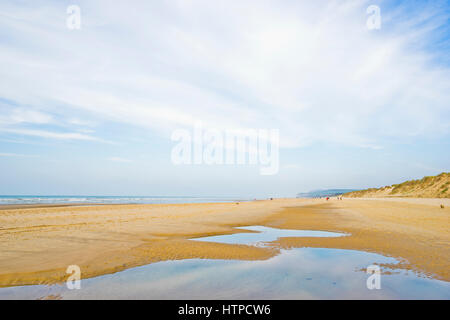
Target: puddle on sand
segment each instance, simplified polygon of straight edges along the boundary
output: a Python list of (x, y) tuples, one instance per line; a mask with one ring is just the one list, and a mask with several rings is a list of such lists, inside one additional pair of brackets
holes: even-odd
[(271, 242), (283, 237), (335, 237), (346, 236), (346, 234), (330, 232), (320, 231), (298, 230), (279, 229), (262, 226), (249, 226), (247, 227), (239, 227), (235, 229), (254, 231), (254, 233), (238, 233), (227, 235), (212, 236), (190, 239), (197, 241), (203, 241), (223, 243), (231, 244), (262, 245), (266, 242)]
[(81, 280), (81, 290), (68, 290), (64, 285), (48, 286), (31, 286), (0, 289), (0, 299), (35, 299), (52, 295), (65, 299), (450, 299), (450, 284), (446, 282), (418, 277), (411, 272), (389, 275), (381, 275), (381, 290), (368, 290), (366, 286), (368, 276), (365, 272), (357, 271), (375, 263), (396, 263), (395, 259), (375, 254), (349, 250), (306, 248), (289, 250), (282, 250), (280, 255), (264, 261), (209, 260), (196, 259), (160, 262), (90, 279)]
[[(414, 272), (403, 271), (389, 275), (381, 275), (381, 290), (368, 290), (366, 284), (368, 274), (359, 270), (365, 270), (369, 265), (385, 263), (396, 264), (396, 259), (376, 254), (351, 250), (312, 248), (298, 248), (289, 250), (281, 250), (280, 254), (267, 260), (254, 261), (195, 259), (160, 262), (90, 279), (81, 280), (81, 290), (70, 290), (64, 285), (0, 288), (0, 299), (33, 299), (51, 297), (66, 299), (450, 299), (450, 283), (426, 278), (420, 278)], [(317, 236), (337, 237), (344, 234), (314, 231), (282, 230), (257, 226), (243, 228), (260, 233), (241, 233), (232, 235), (197, 238), (196, 241), (214, 241), (226, 243), (251, 244), (259, 245), (275, 240), (280, 237)]]

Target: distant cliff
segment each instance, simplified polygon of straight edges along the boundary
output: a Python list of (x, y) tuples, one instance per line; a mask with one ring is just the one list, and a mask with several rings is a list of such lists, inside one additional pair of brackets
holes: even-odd
[(450, 193), (449, 189), (450, 185), (450, 173), (442, 173), (439, 175), (425, 177), (419, 180), (412, 180), (390, 186), (386, 186), (381, 188), (372, 188), (365, 190), (355, 191), (344, 194), (345, 197), (350, 197), (354, 198), (363, 197), (407, 197), (430, 198), (450, 198)]

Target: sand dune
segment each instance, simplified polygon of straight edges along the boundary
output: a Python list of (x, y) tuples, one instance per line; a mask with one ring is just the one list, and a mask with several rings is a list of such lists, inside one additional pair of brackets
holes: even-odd
[(412, 180), (390, 186), (386, 186), (381, 188), (372, 188), (364, 190), (356, 191), (345, 194), (346, 197), (358, 198), (365, 197), (404, 197), (427, 198), (450, 198), (450, 173), (442, 173), (439, 175), (425, 177), (419, 180)]

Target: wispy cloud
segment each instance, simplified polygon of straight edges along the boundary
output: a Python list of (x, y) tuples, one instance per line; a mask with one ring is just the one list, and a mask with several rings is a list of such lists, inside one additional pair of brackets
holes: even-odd
[(0, 153), (0, 157), (38, 157), (38, 155), (29, 155), (25, 154), (9, 153)]
[[(84, 25), (80, 31), (72, 32), (55, 23), (55, 19), (64, 20), (66, 12), (59, 6), (45, 6), (39, 14), (29, 14), (37, 8), (17, 7), (12, 4), (2, 4), (1, 28), (22, 42), (24, 46), (1, 45), (0, 60), (15, 68), (2, 68), (0, 94), (9, 99), (45, 108), (44, 101), (58, 101), (61, 107), (89, 114), (91, 119), (82, 120), (83, 124), (97, 119), (147, 128), (167, 136), (173, 128), (190, 125), (197, 119), (212, 127), (281, 128), (281, 147), (297, 147), (319, 142), (380, 147), (384, 138), (448, 134), (448, 102), (450, 98), (450, 74), (448, 66), (432, 63), (436, 53), (430, 54), (423, 45), (431, 33), (443, 32), (449, 11), (435, 9), (438, 5), (431, 6), (423, 5), (413, 10), (406, 4), (393, 7), (388, 1), (382, 11), (383, 25), (381, 31), (368, 31), (365, 22), (365, 9), (371, 2), (350, 0), (343, 2), (329, 1), (325, 3), (307, 1), (285, 2), (229, 2), (214, 6), (205, 1), (159, 3), (139, 1), (140, 10), (133, 10), (129, 4), (118, 3), (113, 6), (103, 1), (81, 1)], [(15, 119), (49, 120), (34, 114), (22, 115)], [(88, 136), (52, 135), (50, 136), (92, 140)], [(71, 119), (72, 123), (81, 124), (79, 120)]]
[(14, 108), (7, 114), (4, 113), (0, 115), (0, 124), (7, 125), (15, 125), (24, 123), (43, 124), (47, 124), (52, 122), (54, 118), (50, 115), (39, 111), (36, 111), (30, 108)]
[(64, 133), (40, 130), (26, 129), (1, 128), (0, 128), (0, 132), (5, 132), (20, 135), (33, 136), (42, 138), (46, 138), (62, 140), (83, 140), (88, 141), (107, 142), (107, 141), (88, 135), (75, 132), (62, 132)]
[(70, 124), (78, 126), (83, 126), (92, 127), (96, 125), (95, 122), (87, 120), (85, 120), (77, 118), (71, 118), (70, 120), (69, 118), (67, 122)]
[(124, 163), (130, 163), (134, 161), (131, 160), (119, 157), (111, 157), (107, 159), (110, 161)]

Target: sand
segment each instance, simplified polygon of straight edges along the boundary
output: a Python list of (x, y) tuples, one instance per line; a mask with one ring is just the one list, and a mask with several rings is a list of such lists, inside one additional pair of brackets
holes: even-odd
[[(89, 278), (159, 261), (192, 258), (256, 260), (268, 259), (276, 255), (281, 248), (304, 247), (323, 247), (361, 250), (378, 253), (400, 259), (402, 268), (413, 270), (429, 277), (450, 281), (450, 229), (450, 199), (409, 199), (349, 199), (328, 201), (321, 199), (282, 199), (234, 203), (142, 205), (119, 205), (22, 208), (4, 208), (0, 212), (0, 287), (36, 284), (52, 284), (67, 280), (66, 268), (70, 265), (80, 265), (83, 278)], [(264, 225), (270, 227), (345, 232), (351, 236), (339, 238), (281, 238), (269, 248), (193, 241), (188, 239), (196, 237), (243, 232), (234, 226)], [(440, 209), (441, 202), (446, 208)]]

